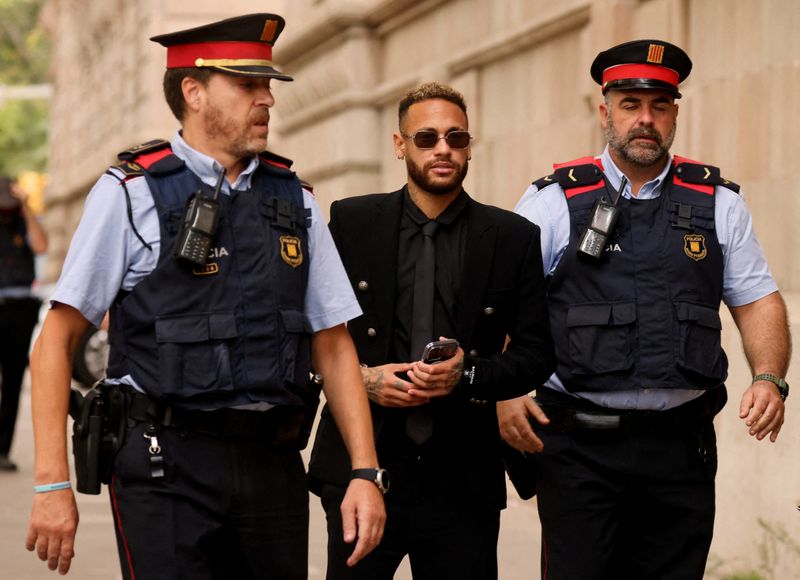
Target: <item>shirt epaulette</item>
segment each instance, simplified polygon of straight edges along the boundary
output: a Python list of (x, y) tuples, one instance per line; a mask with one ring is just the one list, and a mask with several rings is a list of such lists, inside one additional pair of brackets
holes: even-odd
[(532, 182), (532, 185), (536, 186), (539, 191), (550, 185), (557, 183), (554, 174), (550, 174)]
[(737, 193), (741, 190), (739, 185), (722, 177), (719, 168), (675, 156), (675, 162), (676, 166), (675, 173), (683, 182), (702, 185), (721, 186), (728, 188)]
[(171, 174), (183, 168), (185, 164), (183, 160), (173, 153), (170, 142), (162, 139), (155, 139), (118, 153), (118, 158), (129, 165), (131, 170), (137, 166), (140, 172), (146, 171), (150, 174), (158, 176)]
[(131, 161), (139, 157), (170, 147), (170, 142), (162, 139), (154, 139), (127, 149), (121, 152), (117, 156), (120, 161)]
[(141, 166), (131, 161), (125, 161), (112, 167), (121, 173), (126, 181), (143, 175), (144, 173)]
[(553, 174), (561, 187), (565, 190), (580, 187), (592, 186), (599, 183), (603, 178), (603, 174), (599, 167), (592, 163), (583, 163), (583, 164), (559, 167)]

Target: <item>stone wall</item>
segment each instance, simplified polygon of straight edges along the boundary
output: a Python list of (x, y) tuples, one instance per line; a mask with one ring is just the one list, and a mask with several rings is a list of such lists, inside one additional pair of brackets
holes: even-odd
[[(466, 188), (477, 199), (511, 209), (530, 181), (549, 172), (551, 163), (598, 152), (603, 148), (597, 108), (602, 96), (587, 71), (597, 51), (633, 38), (659, 37), (683, 46), (694, 60), (694, 71), (683, 87), (675, 152), (722, 167), (723, 175), (743, 186), (761, 242), (791, 311), (795, 336), (800, 329), (800, 231), (792, 223), (800, 213), (800, 187), (791, 176), (800, 111), (793, 97), (800, 93), (800, 12), (796, 0), (500, 0), (228, 0), (225, 5), (207, 0), (81, 2), (77, 0), (50, 0), (48, 19), (54, 38), (54, 87), (48, 226), (53, 234), (49, 277), (56, 277), (88, 187), (121, 148), (157, 136), (169, 137), (176, 127), (160, 95), (164, 50), (145, 39), (155, 34), (250, 11), (269, 10), (285, 14), (288, 25), (275, 50), (276, 61), (297, 78), (294, 83), (275, 83), (276, 110), (270, 148), (297, 160), (294, 168), (313, 184), (324, 209), (334, 199), (368, 192), (394, 190), (404, 182), (404, 166), (392, 155), (391, 134), (396, 128), (397, 97), (421, 80), (447, 81), (466, 94), (475, 142)], [(731, 361), (730, 402), (718, 422), (721, 454), (718, 482), (718, 514), (709, 577), (757, 567), (776, 578), (789, 578), (800, 568), (800, 557), (780, 532), (800, 544), (800, 463), (796, 458), (800, 424), (791, 412), (796, 394), (789, 401), (789, 418), (776, 445), (750, 440), (738, 417), (738, 402), (749, 376), (733, 322), (727, 318), (724, 339)], [(798, 371), (792, 371), (788, 382), (797, 384)]]

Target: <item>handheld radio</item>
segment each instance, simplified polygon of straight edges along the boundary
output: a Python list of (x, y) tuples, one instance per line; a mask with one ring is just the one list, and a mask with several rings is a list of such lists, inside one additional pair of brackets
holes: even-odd
[(615, 227), (619, 213), (618, 202), (627, 183), (627, 179), (624, 175), (615, 198), (612, 203), (606, 201), (604, 196), (596, 201), (591, 212), (587, 228), (582, 235), (578, 247), (578, 252), (596, 258), (601, 256)]
[(203, 194), (202, 189), (197, 191), (189, 198), (180, 232), (177, 238), (177, 243), (174, 254), (176, 258), (183, 259), (199, 265), (205, 265), (210, 247), (214, 237), (219, 219), (220, 207), (218, 199), (225, 174), (225, 168), (223, 168), (214, 189), (213, 195), (210, 199)]

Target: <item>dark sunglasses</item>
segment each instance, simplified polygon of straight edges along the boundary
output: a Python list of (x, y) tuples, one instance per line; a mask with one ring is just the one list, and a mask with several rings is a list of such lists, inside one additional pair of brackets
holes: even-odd
[(415, 146), (420, 149), (431, 149), (435, 147), (440, 139), (444, 139), (449, 147), (455, 149), (461, 149), (465, 148), (469, 145), (472, 138), (469, 132), (460, 130), (453, 130), (442, 136), (436, 132), (431, 130), (422, 130), (410, 135), (403, 135), (403, 137), (412, 139)]

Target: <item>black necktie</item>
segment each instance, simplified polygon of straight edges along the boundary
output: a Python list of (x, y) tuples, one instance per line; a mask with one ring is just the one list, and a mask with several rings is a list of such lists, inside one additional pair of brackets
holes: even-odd
[[(434, 236), (438, 223), (432, 220), (422, 226), (421, 230), (423, 236), (417, 259), (415, 270), (413, 307), (412, 312), (411, 350), (410, 354), (412, 360), (419, 360), (427, 343), (434, 339), (433, 334), (433, 321), (435, 286), (435, 251)], [(409, 437), (420, 446), (431, 436), (433, 429), (432, 418), (427, 407), (429, 403), (421, 407), (412, 409), (407, 416), (406, 431)]]

